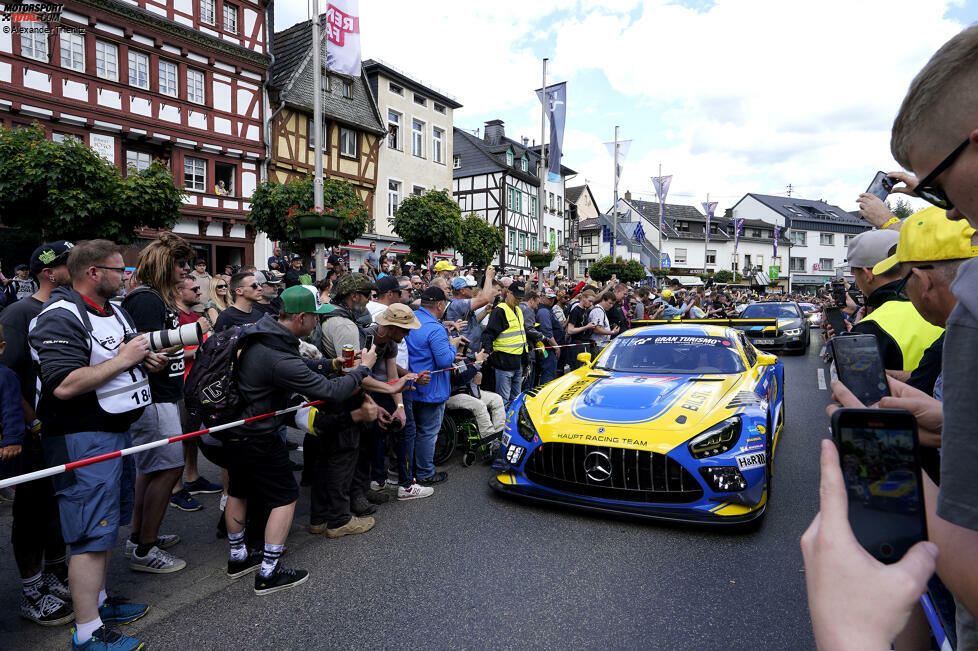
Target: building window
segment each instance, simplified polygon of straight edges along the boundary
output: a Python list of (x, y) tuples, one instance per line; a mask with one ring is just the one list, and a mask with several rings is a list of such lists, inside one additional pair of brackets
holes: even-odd
[(762, 233), (761, 229), (755, 228), (751, 228), (749, 231), (749, 237), (753, 238), (758, 239), (762, 238)]
[(85, 45), (83, 35), (75, 33), (65, 32), (61, 32), (60, 44), (61, 54), (61, 65), (66, 68), (81, 71), (85, 71)]
[(149, 57), (145, 54), (131, 50), (129, 50), (128, 55), (129, 79), (129, 84), (138, 88), (149, 89), (149, 75), (148, 71), (149, 63)]
[(706, 264), (716, 264), (716, 250), (710, 250), (708, 249), (706, 253)]
[(149, 168), (152, 162), (152, 157), (149, 153), (131, 150), (126, 150), (126, 166), (127, 170), (133, 170), (138, 172)]
[(422, 96), (415, 93), (413, 97), (415, 103), (421, 106), (426, 106), (427, 104), (427, 99)]
[(579, 268), (580, 274), (585, 277), (588, 273), (589, 268), (587, 265), (586, 261), (579, 261)]
[(206, 160), (187, 156), (184, 159), (184, 188), (195, 191), (204, 191), (206, 186)]
[(453, 168), (456, 169), (460, 169), (461, 167), (461, 157), (458, 153), (453, 156)]
[(689, 227), (689, 223), (684, 221), (675, 221), (675, 230), (678, 232), (689, 232), (690, 228)]
[(393, 180), (388, 180), (388, 217), (394, 217), (400, 203), (401, 183)]
[(508, 150), (506, 153), (506, 162), (507, 166), (513, 166), (514, 162), (514, 156), (513, 152)]
[(557, 210), (558, 214), (563, 214), (563, 199), (561, 196), (557, 196), (556, 201), (557, 199)]
[(425, 192), (425, 188), (422, 186), (414, 185), (412, 188), (412, 195), (417, 196), (422, 196)]
[(353, 82), (344, 80), (343, 83), (343, 97), (347, 99), (352, 99), (354, 87), (353, 86)]
[(851, 241), (851, 240), (856, 236), (851, 234), (848, 234), (844, 235), (844, 245), (848, 247)]
[(525, 172), (528, 171), (528, 160), (526, 156), (523, 156), (520, 161), (520, 169)]
[(175, 97), (178, 96), (177, 71), (177, 65), (173, 63), (160, 60), (159, 65), (159, 93)]
[(819, 263), (819, 271), (834, 271), (834, 259), (820, 258)]
[(792, 229), (789, 233), (791, 243), (795, 246), (806, 246), (807, 242), (807, 232)]
[(458, 197), (458, 203), (462, 212), (467, 211), (467, 201), (468, 197), (464, 195)]
[(48, 34), (40, 32), (24, 32), (20, 34), (21, 40), (21, 51), (22, 55), (29, 58), (47, 62), (49, 58), (48, 43)]
[(549, 194), (548, 192), (548, 207), (552, 212), (554, 209), (554, 193), (550, 192)]
[(824, 246), (832, 246), (834, 242), (834, 237), (832, 233), (820, 233), (820, 244)]
[(357, 157), (358, 153), (357, 149), (357, 133), (355, 130), (341, 127), (340, 132), (340, 154), (347, 157)]
[(425, 123), (414, 118), (412, 121), (412, 155), (419, 157), (424, 157), (424, 147)]
[(397, 150), (402, 150), (402, 144), (400, 138), (400, 133), (401, 115), (397, 112), (392, 110), (388, 110), (388, 147)]
[(760, 267), (763, 268), (764, 264), (764, 256), (761, 254), (757, 254), (755, 264)]
[(442, 114), (446, 114), (446, 107), (442, 104), (435, 102), (434, 104), (433, 102), (433, 107), (436, 112)]
[(516, 247), (516, 232), (510, 229), (508, 232), (508, 247), (512, 252)]
[(807, 268), (807, 259), (800, 257), (790, 257), (789, 262), (790, 267), (789, 268), (791, 272), (805, 272)]
[[(307, 117), (307, 141), (309, 149), (313, 149), (315, 145), (313, 134), (314, 126), (312, 117)], [(322, 123), (322, 144), (324, 152), (328, 150), (327, 127), (325, 119)]]
[(530, 217), (534, 218), (538, 217), (538, 197), (530, 195)]
[(236, 177), (236, 167), (232, 164), (216, 162), (215, 164), (214, 185), (214, 193), (220, 195), (235, 196), (234, 182)]
[(507, 206), (510, 211), (516, 213), (522, 213), (522, 193), (516, 188), (512, 186), (507, 186)]
[(403, 88), (400, 86), (391, 82), (389, 84), (389, 91), (394, 94), (399, 96), (403, 96)]
[(535, 250), (534, 251), (538, 250), (538, 237), (536, 234), (532, 234), (530, 238), (530, 244), (531, 250)]
[(200, 0), (199, 4), (200, 16), (201, 22), (212, 25), (215, 23), (215, 0)]
[(582, 246), (592, 246), (592, 234), (582, 234), (580, 237)]
[(527, 242), (526, 233), (519, 233), (519, 254), (522, 255), (526, 250)]
[(238, 15), (238, 7), (232, 3), (224, 2), (223, 5), (223, 22), (224, 30), (231, 33), (237, 33)]
[(117, 45), (96, 39), (95, 45), (96, 61), (96, 72), (99, 77), (115, 81), (118, 81), (118, 50)]
[(188, 100), (195, 103), (201, 104), (205, 104), (205, 74), (200, 71), (188, 69), (187, 74), (187, 90)]
[(432, 160), (436, 163), (443, 163), (443, 149), (444, 131), (438, 128), (432, 128)]
[(52, 132), (52, 141), (60, 143), (68, 141), (82, 142), (81, 138), (73, 134), (62, 133), (58, 132)]
[(673, 258), (673, 262), (676, 264), (686, 264), (687, 254), (687, 250), (684, 248), (676, 248)]

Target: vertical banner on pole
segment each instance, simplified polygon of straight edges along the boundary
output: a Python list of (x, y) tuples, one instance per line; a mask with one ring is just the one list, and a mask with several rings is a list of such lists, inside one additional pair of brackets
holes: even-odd
[(710, 231), (711, 223), (715, 210), (718, 206), (718, 202), (703, 202), (702, 205), (704, 209), (706, 216), (705, 239), (708, 244), (710, 240)]
[(664, 227), (664, 207), (669, 188), (671, 183), (672, 175), (666, 176), (652, 177), (652, 179), (659, 203), (659, 226), (660, 232)]
[[(778, 242), (780, 234), (781, 228), (775, 225), (773, 232), (773, 257), (775, 260), (778, 256)], [(773, 259), (771, 264), (776, 264)]]
[(566, 82), (561, 82), (557, 84), (546, 86), (546, 101), (544, 101), (542, 89), (537, 91), (538, 98), (544, 103), (544, 108), (550, 125), (548, 159), (548, 181), (557, 183), (561, 181), (560, 164), (566, 113)]
[(361, 57), (358, 0), (329, 0), (327, 7), (325, 28), (329, 45), (327, 49), (327, 67), (331, 71), (355, 77), (359, 77), (361, 73)]

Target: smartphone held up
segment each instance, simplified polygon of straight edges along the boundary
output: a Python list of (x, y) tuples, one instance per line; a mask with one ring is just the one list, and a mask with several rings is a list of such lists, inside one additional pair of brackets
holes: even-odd
[(879, 198), (879, 199), (884, 202), (898, 181), (888, 176), (883, 171), (878, 171), (866, 191), (866, 193), (871, 194)]

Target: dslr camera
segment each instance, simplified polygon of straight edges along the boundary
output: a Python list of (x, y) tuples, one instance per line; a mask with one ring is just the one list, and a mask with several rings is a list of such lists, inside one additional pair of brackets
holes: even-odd
[(200, 345), (202, 337), (202, 332), (199, 324), (195, 322), (196, 323), (186, 324), (170, 330), (161, 330), (148, 332), (141, 335), (146, 338), (150, 349), (154, 352), (179, 345), (184, 347)]

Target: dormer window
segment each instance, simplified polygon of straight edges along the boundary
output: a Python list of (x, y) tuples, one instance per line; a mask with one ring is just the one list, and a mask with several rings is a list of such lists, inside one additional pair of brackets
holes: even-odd
[(506, 162), (507, 166), (513, 166), (514, 164), (514, 155), (512, 151), (511, 150), (507, 150), (506, 155)]
[(520, 160), (520, 169), (525, 172), (528, 171), (528, 158), (524, 155)]

